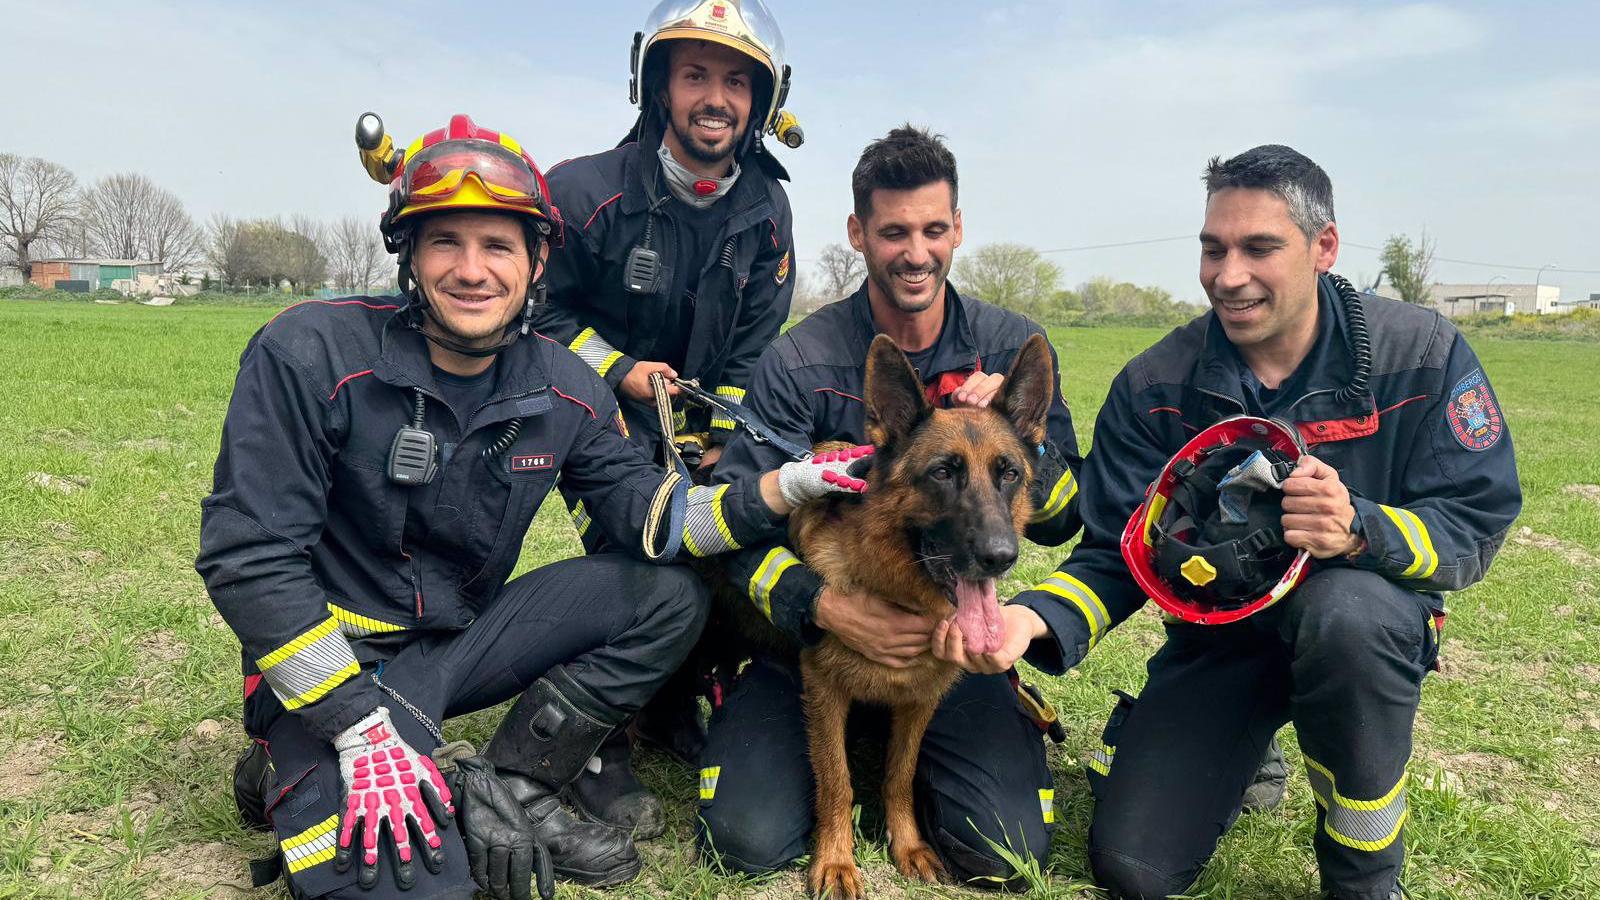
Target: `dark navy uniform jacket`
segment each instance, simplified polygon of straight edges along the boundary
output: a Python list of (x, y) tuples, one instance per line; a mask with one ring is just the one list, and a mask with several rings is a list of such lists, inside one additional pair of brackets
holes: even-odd
[[(862, 401), (867, 353), (876, 332), (865, 281), (853, 296), (821, 308), (780, 336), (760, 358), (748, 397), (748, 407), (785, 439), (803, 448), (832, 439), (866, 444), (865, 407)], [(919, 374), (935, 402), (954, 392), (973, 371), (1007, 373), (1028, 337), (1044, 330), (1022, 315), (961, 295), (946, 283), (946, 323)], [(780, 629), (801, 643), (815, 643), (822, 635), (811, 620), (822, 580), (788, 548), (775, 540), (731, 554), (723, 560), (734, 583), (745, 587), (751, 601)], [(1036, 462), (1031, 491), (1036, 511), (1026, 535), (1038, 544), (1059, 545), (1079, 531), (1077, 471), (1082, 464), (1069, 412), (1058, 386), (1048, 412), (1046, 441)], [(735, 482), (787, 461), (778, 450), (741, 432), (729, 444), (714, 473), (714, 482)]]
[[(518, 561), (525, 531), (559, 475), (563, 492), (578, 500), (615, 546), (643, 557), (643, 530), (664, 472), (623, 435), (613, 394), (589, 367), (559, 343), (529, 335), (498, 355), (496, 389), (476, 410), (462, 410), (463, 429), (439, 397), (424, 337), (404, 323), (397, 298), (353, 298), (291, 306), (258, 331), (245, 348), (223, 431), (212, 494), (204, 500), (198, 566), (212, 599), (242, 643), (248, 687), (263, 679), (312, 732), (329, 739), (380, 704), (374, 682), (361, 677), (353, 639), (381, 633), (462, 630), (490, 603)], [(775, 533), (769, 512), (752, 483), (690, 495), (684, 530), (695, 529), (709, 553), (726, 548), (714, 538), (725, 531), (733, 542), (753, 541)], [(387, 457), (397, 430), (410, 422), (416, 388), (427, 397), (424, 425), (441, 443), (440, 467), (431, 484), (405, 488), (387, 478)], [(487, 459), (484, 452), (519, 418), (521, 430), (503, 450)]]
[(1371, 394), (1342, 403), (1335, 395), (1353, 374), (1344, 307), (1326, 275), (1319, 282), (1319, 337), (1310, 356), (1279, 390), (1293, 393), (1264, 409), (1249, 387), (1253, 380), (1212, 312), (1177, 329), (1130, 362), (1115, 378), (1098, 418), (1082, 482), (1083, 539), (1052, 576), (1014, 599), (1040, 613), (1053, 635), (1035, 642), (1026, 659), (1052, 674), (1077, 663), (1109, 630), (1141, 607), (1146, 599), (1130, 576), (1120, 552), (1120, 534), (1161, 468), (1197, 431), (1231, 415), (1266, 413), (1294, 425), (1314, 456), (1335, 468), (1350, 492), (1366, 547), (1353, 560), (1317, 563), (1355, 566), (1378, 573), (1403, 586), (1435, 595), (1435, 608), (1442, 611), (1442, 592), (1463, 589), (1484, 577), (1522, 503), (1511, 439), (1502, 412), (1477, 357), (1453, 325), (1433, 310), (1367, 295), (1363, 297), (1372, 353)]
[[(734, 187), (714, 205), (727, 216), (704, 259), (689, 259), (690, 234), (670, 215), (675, 205), (659, 169), (660, 128), (655, 125), (641, 139), (595, 155), (576, 158), (554, 166), (547, 177), (553, 201), (563, 214), (564, 245), (551, 254), (547, 279), (549, 301), (540, 311), (535, 328), (571, 348), (615, 389), (637, 361), (683, 359), (679, 375), (697, 379), (704, 388), (742, 403), (755, 362), (786, 321), (794, 288), (792, 222), (788, 199), (775, 174), (782, 171), (747, 154)], [(624, 266), (632, 250), (643, 243), (647, 221), (653, 219), (650, 247), (659, 253), (661, 270), (654, 292), (636, 295), (624, 288)], [(698, 266), (698, 288), (693, 299), (672, 294), (678, 267)], [(670, 324), (679, 320), (683, 303), (691, 305), (688, 347), (668, 346), (679, 338)], [(726, 441), (733, 421), (719, 417), (709, 422), (714, 442)]]

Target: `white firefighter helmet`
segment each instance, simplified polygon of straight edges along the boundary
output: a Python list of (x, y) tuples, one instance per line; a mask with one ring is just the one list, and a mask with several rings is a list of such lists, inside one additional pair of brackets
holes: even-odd
[(645, 112), (651, 100), (644, 81), (652, 50), (665, 41), (684, 39), (706, 40), (732, 48), (756, 60), (767, 77), (766, 109), (753, 109), (749, 140), (773, 129), (789, 88), (789, 73), (782, 34), (774, 18), (761, 0), (662, 0), (647, 18), (644, 29), (634, 35), (631, 62), (630, 100)]

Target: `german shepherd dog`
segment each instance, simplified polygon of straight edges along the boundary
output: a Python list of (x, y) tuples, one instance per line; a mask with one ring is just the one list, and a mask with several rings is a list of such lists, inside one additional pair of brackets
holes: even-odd
[[(969, 654), (1000, 649), (1005, 636), (994, 586), (1017, 559), (1020, 534), (1032, 512), (1027, 488), (1057, 382), (1048, 347), (1042, 335), (1028, 339), (990, 408), (934, 409), (906, 356), (887, 336), (879, 335), (870, 346), (866, 369), (867, 436), (876, 447), (865, 496), (831, 497), (800, 509), (790, 518), (790, 539), (808, 565), (838, 592), (873, 594), (917, 614), (945, 618), (953, 614)], [(863, 881), (853, 859), (851, 808), (853, 796), (846, 754), (846, 719), (855, 701), (887, 707), (892, 718), (883, 792), (891, 855), (904, 876), (932, 883), (945, 873), (937, 856), (920, 833), (913, 812), (912, 782), (922, 737), (937, 706), (962, 672), (926, 651), (905, 668), (891, 668), (871, 661), (831, 635), (799, 653), (811, 763), (815, 778), (816, 845), (808, 881), (814, 895), (850, 900), (862, 896)], [(744, 598), (719, 590), (719, 609), (750, 643), (773, 651), (787, 642)]]

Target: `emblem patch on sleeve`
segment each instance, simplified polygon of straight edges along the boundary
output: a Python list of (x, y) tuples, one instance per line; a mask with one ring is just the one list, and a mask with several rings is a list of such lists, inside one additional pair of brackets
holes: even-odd
[(1505, 429), (1504, 419), (1495, 397), (1481, 369), (1477, 369), (1462, 378), (1451, 391), (1446, 407), (1446, 418), (1456, 440), (1469, 451), (1484, 451), (1495, 445), (1501, 437)]
[(791, 267), (792, 253), (792, 248), (784, 254), (777, 267), (774, 278), (775, 282), (777, 286), (782, 286), (789, 276)]

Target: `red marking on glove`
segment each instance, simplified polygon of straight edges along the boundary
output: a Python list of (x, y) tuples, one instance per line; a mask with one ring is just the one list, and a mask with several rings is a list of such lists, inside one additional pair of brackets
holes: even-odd
[(368, 742), (372, 744), (377, 744), (387, 740), (392, 737), (381, 722), (373, 726), (363, 733)]

